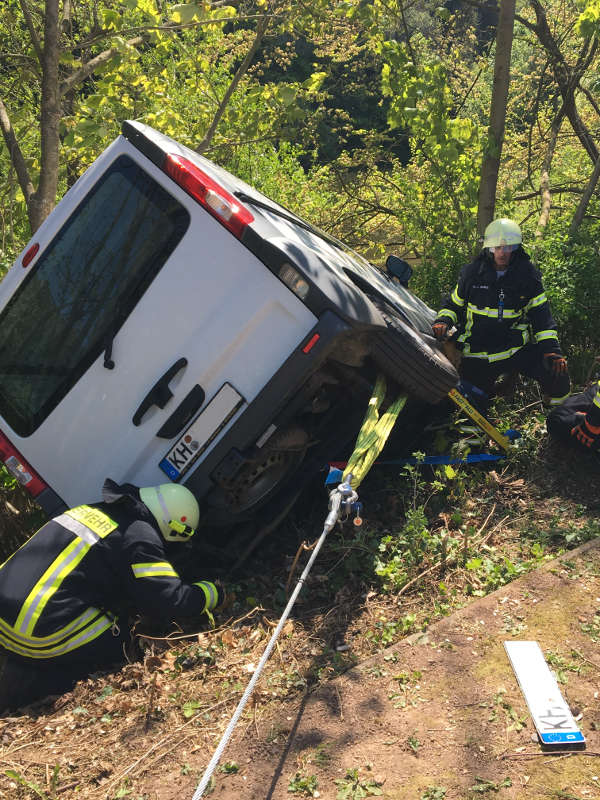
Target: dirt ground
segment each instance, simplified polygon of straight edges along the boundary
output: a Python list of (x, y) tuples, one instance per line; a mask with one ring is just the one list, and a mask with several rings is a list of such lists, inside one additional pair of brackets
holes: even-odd
[[(343, 528), (330, 535), (214, 775), (214, 783), (204, 795), (224, 800), (290, 800), (310, 796), (328, 800), (356, 800), (377, 795), (389, 800), (472, 800), (483, 796), (524, 800), (586, 800), (600, 797), (600, 653), (600, 552), (597, 465), (532, 431), (526, 449), (519, 450), (508, 464), (459, 477), (428, 505), (427, 548), (399, 588), (387, 587), (373, 568), (387, 534), (402, 534), (406, 496), (414, 505), (413, 484), (392, 472), (374, 470), (360, 489), (368, 520), (358, 533)], [(68, 693), (0, 719), (0, 800), (165, 800), (191, 798), (268, 641), (308, 553), (301, 547), (322, 529), (324, 493), (320, 487), (285, 524), (285, 530), (257, 552), (245, 576), (233, 582), (234, 605), (217, 614), (216, 627), (166, 639), (143, 638), (144, 657), (113, 672), (92, 675)], [(509, 639), (537, 640), (557, 675), (564, 696), (588, 741), (585, 752), (548, 755), (542, 751), (502, 643)], [(18, 539), (28, 507), (10, 495), (0, 516), (0, 534)], [(456, 541), (461, 553), (441, 560), (435, 542)], [(466, 559), (476, 555), (485, 564), (478, 572)], [(429, 481), (420, 487), (429, 496)]]
[[(286, 630), (257, 691), (260, 702), (247, 708), (216, 771), (210, 796), (225, 800), (279, 800), (311, 796), (329, 800), (356, 800), (374, 795), (393, 800), (471, 800), (483, 796), (520, 800), (600, 798), (600, 653), (600, 541), (594, 540), (430, 625), (426, 632), (414, 635), (362, 662), (336, 679), (323, 681), (311, 692), (299, 691), (292, 700), (266, 702), (297, 651), (285, 649), (294, 639), (293, 626)], [(271, 631), (264, 631), (263, 644), (252, 650), (260, 628), (251, 620), (237, 632), (238, 642), (226, 631), (232, 655), (226, 666), (212, 665), (230, 675), (208, 707), (194, 707), (182, 718), (179, 695), (213, 675), (197, 666), (186, 689), (169, 669), (170, 650), (113, 674), (84, 682), (41, 713), (0, 719), (0, 798), (170, 800), (192, 796), (255, 665), (246, 662), (261, 652)], [(502, 644), (509, 639), (537, 640), (558, 677), (560, 687), (588, 742), (584, 753), (543, 754)], [(361, 634), (356, 630), (339, 647), (340, 657), (350, 655)]]
[[(312, 776), (317, 782), (314, 796), (329, 800), (340, 796), (354, 798), (376, 793), (390, 800), (466, 799), (485, 795), (516, 799), (553, 798), (600, 798), (600, 653), (600, 549), (598, 541), (584, 546), (430, 626), (428, 633), (412, 636), (286, 707), (275, 717), (250, 729), (230, 747), (222, 761), (240, 764), (239, 773), (226, 776), (218, 772), (214, 794), (220, 800), (290, 800), (290, 783)], [(502, 643), (510, 639), (537, 641), (559, 677), (560, 687), (587, 740), (586, 752), (556, 755), (543, 753)], [(170, 780), (155, 795), (162, 800), (176, 796)], [(185, 782), (179, 782), (177, 795), (186, 796)]]

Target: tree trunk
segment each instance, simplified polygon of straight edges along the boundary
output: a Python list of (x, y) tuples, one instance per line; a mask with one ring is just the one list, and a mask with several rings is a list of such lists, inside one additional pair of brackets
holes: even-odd
[(60, 23), (59, 18), (59, 0), (46, 0), (45, 7), (44, 34), (42, 69), (43, 69), (40, 123), (40, 146), (41, 154), (39, 186), (27, 206), (32, 233), (36, 231), (51, 211), (55, 205), (58, 186), (59, 160), (59, 144), (60, 102), (58, 61), (60, 53), (59, 46)]
[(25, 159), (19, 145), (5, 106), (0, 98), (0, 126), (12, 165), (14, 167), (16, 175), (26, 203), (28, 205), (34, 193), (34, 187), (29, 174)]
[(586, 45), (576, 67), (572, 68), (567, 64), (558, 44), (552, 35), (547, 19), (545, 11), (539, 0), (530, 0), (536, 15), (536, 26), (530, 25), (537, 35), (540, 42), (547, 52), (551, 61), (554, 77), (562, 96), (565, 112), (575, 133), (594, 164), (598, 157), (598, 150), (592, 135), (578, 113), (575, 102), (575, 91), (581, 77), (597, 48), (597, 41), (594, 41), (588, 51)]
[(506, 110), (510, 77), (510, 69), (515, 9), (515, 0), (501, 0), (496, 39), (496, 48), (490, 118), (487, 145), (482, 164), (479, 190), (477, 228), (478, 235), (482, 236), (485, 229), (494, 216), (497, 182), (504, 137)]
[(600, 157), (598, 157), (593, 171), (577, 208), (570, 227), (569, 234), (574, 236), (582, 221), (596, 186), (600, 177)]
[(551, 205), (551, 198), (549, 174), (556, 146), (558, 135), (564, 116), (564, 105), (559, 111), (552, 123), (550, 136), (541, 170), (540, 179), (540, 189), (542, 205), (537, 227), (535, 233), (535, 237), (541, 237), (548, 222)]
[(222, 99), (211, 123), (203, 139), (196, 149), (197, 153), (202, 154), (207, 150), (211, 143), (220, 121), (225, 111), (230, 99), (242, 78), (249, 68), (256, 53), (261, 43), (269, 24), (269, 17), (263, 16), (258, 21), (255, 37), (249, 50), (236, 72), (231, 82)]

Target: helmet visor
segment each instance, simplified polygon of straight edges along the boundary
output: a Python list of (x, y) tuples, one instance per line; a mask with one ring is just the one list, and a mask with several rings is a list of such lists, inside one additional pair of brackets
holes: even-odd
[(503, 253), (501, 252), (511, 253), (517, 250), (519, 246), (518, 244), (509, 244), (505, 245), (501, 245), (490, 247), (488, 248), (491, 254), (498, 253)]

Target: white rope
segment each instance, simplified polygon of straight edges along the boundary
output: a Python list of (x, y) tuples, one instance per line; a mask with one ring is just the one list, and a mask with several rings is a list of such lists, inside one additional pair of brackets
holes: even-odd
[(323, 530), (308, 562), (289, 600), (277, 626), (273, 633), (245, 691), (237, 706), (229, 723), (194, 793), (192, 800), (200, 800), (216, 768), (247, 702), (251, 695), (295, 602), (297, 597), (328, 534), (336, 523), (344, 494), (340, 489), (345, 485), (341, 484), (331, 495), (331, 507), (325, 522)]

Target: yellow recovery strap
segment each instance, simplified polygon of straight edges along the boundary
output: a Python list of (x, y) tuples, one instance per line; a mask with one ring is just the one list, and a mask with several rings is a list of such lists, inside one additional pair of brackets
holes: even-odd
[[(343, 481), (347, 481), (347, 476), (351, 475), (351, 487), (356, 490), (381, 452), (407, 399), (405, 395), (399, 395), (383, 415), (379, 417), (379, 409), (386, 393), (386, 380), (379, 374), (352, 454), (344, 470)], [(488, 421), (455, 387), (449, 393), (449, 398), (463, 411), (506, 452), (511, 446), (511, 441)]]
[(386, 393), (386, 381), (382, 375), (378, 375), (377, 379), (369, 405), (356, 441), (356, 445), (344, 471), (343, 482), (351, 474), (351, 486), (354, 490), (359, 486), (383, 448), (395, 423), (407, 400), (406, 395), (400, 395), (380, 418), (379, 409)]

